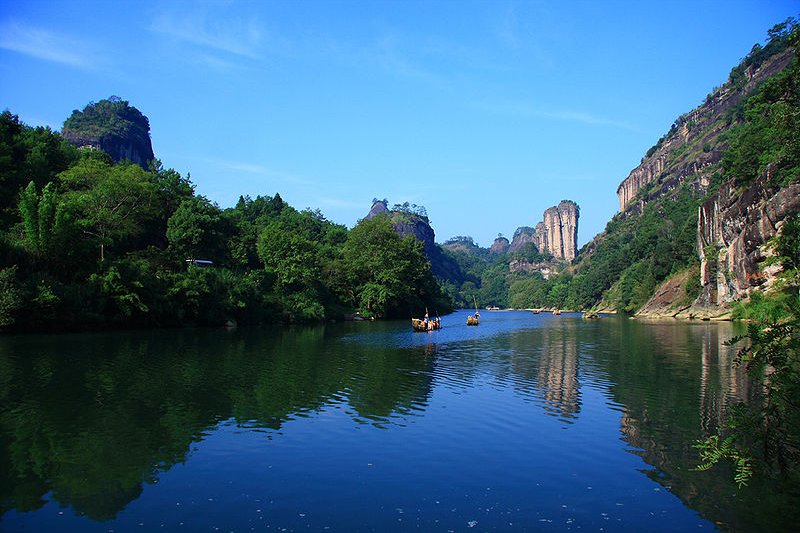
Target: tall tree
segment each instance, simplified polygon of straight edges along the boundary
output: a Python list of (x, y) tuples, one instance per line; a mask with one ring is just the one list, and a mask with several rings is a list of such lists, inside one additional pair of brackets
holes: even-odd
[(102, 262), (105, 258), (107, 246), (139, 234), (146, 219), (151, 216), (156, 190), (151, 175), (138, 166), (130, 163), (121, 163), (112, 167), (105, 159), (88, 157), (59, 176), (62, 182), (71, 189), (66, 197), (76, 216), (75, 223), (87, 237), (95, 240), (99, 248), (99, 256)]

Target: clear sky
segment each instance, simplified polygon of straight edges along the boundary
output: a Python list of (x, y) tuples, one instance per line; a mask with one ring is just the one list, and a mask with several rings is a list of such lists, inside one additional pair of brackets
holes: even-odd
[(320, 209), (328, 219), (351, 227), (370, 210), (372, 198), (388, 198), (390, 205), (407, 201), (426, 207), (439, 242), (463, 234), (488, 247), (499, 232), (510, 237), (518, 226), (537, 224), (544, 209), (568, 198), (581, 205), (579, 246), (592, 239), (618, 209), (615, 188), (678, 116), (700, 104), (772, 25), (800, 12), (800, 1), (695, 1), (336, 1), (70, 1), (0, 0), (0, 104), (31, 125), (48, 125), (58, 130), (73, 110), (116, 94), (149, 116), (154, 150), (165, 166), (190, 174), (198, 192), (225, 207), (232, 206), (240, 195), (279, 194), (294, 207)]

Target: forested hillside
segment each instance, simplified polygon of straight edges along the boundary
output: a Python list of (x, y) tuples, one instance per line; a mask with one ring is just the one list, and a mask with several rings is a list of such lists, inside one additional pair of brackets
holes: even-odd
[[(124, 160), (116, 164), (102, 149), (76, 149), (59, 134), (47, 128), (29, 128), (8, 110), (0, 115), (0, 311), (0, 326), (8, 330), (41, 330), (117, 326), (215, 325), (224, 323), (299, 322), (331, 320), (358, 313), (366, 317), (406, 317), (424, 312), (425, 307), (447, 312), (451, 305), (439, 288), (419, 240), (397, 236), (386, 216), (363, 221), (352, 230), (327, 220), (320, 211), (300, 211), (286, 204), (279, 195), (241, 198), (235, 207), (223, 209), (196, 193), (190, 179), (156, 162), (147, 169)], [(127, 102), (109, 102), (130, 109)]]

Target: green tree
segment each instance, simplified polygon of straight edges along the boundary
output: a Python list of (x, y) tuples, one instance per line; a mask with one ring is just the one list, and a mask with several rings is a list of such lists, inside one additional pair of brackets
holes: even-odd
[(221, 210), (204, 197), (189, 197), (183, 201), (168, 221), (166, 234), (172, 248), (176, 250), (182, 257), (192, 259), (217, 257), (222, 248), (221, 237)]
[(343, 249), (343, 263), (351, 290), (349, 301), (364, 314), (372, 316), (407, 316), (420, 311), (427, 305), (433, 313), (436, 309), (443, 312), (446, 305), (424, 254), (422, 243), (410, 235), (401, 239), (394, 231), (389, 217), (379, 216), (369, 220), (363, 220), (351, 231)]
[(49, 182), (44, 188), (41, 195), (37, 194), (35, 182), (31, 181), (20, 195), (19, 209), (24, 232), (24, 245), (27, 250), (36, 260), (51, 263), (55, 262), (53, 255), (59, 253), (66, 241), (67, 233), (68, 217), (65, 207), (58, 197), (53, 182)]
[(32, 128), (20, 122), (19, 117), (5, 110), (0, 116), (0, 229), (15, 221), (18, 194), (28, 182), (33, 181), (38, 189), (54, 179), (57, 174), (65, 170), (78, 159), (78, 151), (57, 134), (44, 127)]
[(310, 287), (314, 285), (319, 276), (319, 267), (317, 259), (319, 244), (295, 232), (283, 227), (278, 223), (273, 223), (266, 227), (259, 237), (258, 246), (258, 253), (267, 270), (276, 277), (278, 289), (284, 291), (291, 291)]
[(153, 216), (153, 207), (156, 191), (151, 175), (137, 165), (126, 163), (111, 166), (105, 158), (89, 156), (83, 158), (81, 162), (58, 176), (68, 189), (65, 199), (75, 216), (75, 222), (85, 236), (95, 241), (99, 249), (99, 257), (101, 262), (105, 260), (107, 247), (138, 235), (144, 227), (145, 221)]

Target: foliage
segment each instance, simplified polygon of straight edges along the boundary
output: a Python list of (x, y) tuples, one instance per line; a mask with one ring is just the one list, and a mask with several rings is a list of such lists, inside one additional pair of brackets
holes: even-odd
[(473, 248), (477, 247), (472, 237), (468, 236), (456, 236), (446, 240), (444, 243), (445, 246), (450, 245), (461, 245), (469, 248)]
[(0, 114), (0, 227), (7, 225), (16, 218), (18, 193), (32, 180), (38, 190), (47, 183), (54, 180), (56, 175), (65, 170), (77, 160), (78, 152), (74, 147), (48, 128), (39, 127), (31, 128), (21, 123), (18, 117), (7, 110)]
[(201, 258), (210, 259), (217, 259), (223, 248), (221, 221), (222, 214), (220, 209), (205, 198), (193, 196), (185, 199), (178, 207), (168, 221), (166, 234), (171, 246), (183, 257), (191, 259)]
[(402, 204), (395, 204), (390, 211), (396, 212), (409, 217), (418, 217), (426, 223), (430, 223), (425, 207), (410, 203), (406, 201)]
[(68, 241), (69, 231), (66, 226), (68, 222), (64, 204), (58, 201), (57, 196), (53, 182), (49, 182), (44, 188), (40, 196), (37, 193), (35, 184), (32, 180), (20, 195), (19, 208), (24, 234), (24, 246), (35, 260), (54, 263), (53, 255), (57, 255)]
[(700, 458), (704, 462), (696, 467), (698, 471), (707, 471), (722, 460), (731, 460), (735, 465), (736, 469), (734, 479), (740, 488), (745, 485), (753, 475), (752, 462), (749, 451), (740, 449), (735, 446), (735, 437), (731, 435), (727, 437), (720, 444), (718, 435), (714, 435), (706, 440), (697, 442), (693, 447), (699, 450)]
[(12, 325), (15, 320), (15, 313), (20, 306), (22, 301), (16, 278), (17, 268), (16, 265), (8, 268), (0, 269), (0, 328)]
[(540, 252), (535, 243), (531, 242), (526, 242), (523, 246), (508, 256), (513, 260), (523, 260), (531, 263), (535, 263), (549, 261), (553, 259), (552, 254), (544, 253)]
[[(726, 136), (729, 146), (723, 157), (723, 169), (726, 177), (735, 179), (744, 186), (769, 170), (769, 175), (776, 184), (797, 180), (800, 173), (800, 90), (800, 60), (796, 53), (790, 66), (761, 85), (739, 108), (743, 122), (730, 130)], [(784, 47), (790, 44), (800, 51), (800, 27), (788, 20), (774, 41), (762, 50), (768, 50), (774, 42), (780, 42)]]
[[(419, 241), (399, 238), (391, 229), (373, 234), (366, 229), (353, 232), (329, 221), (318, 210), (299, 211), (286, 204), (280, 196), (241, 197), (234, 207), (223, 210), (195, 192), (191, 179), (154, 160), (147, 169), (127, 162), (116, 164), (102, 150), (76, 150), (58, 135), (46, 129), (27, 127), (7, 111), (0, 118), (0, 212), (0, 326), (20, 330), (70, 329), (113, 325), (126, 327), (224, 324), (231, 320), (242, 323), (275, 322), (313, 322), (340, 318), (358, 309), (379, 316), (408, 316), (429, 307), (446, 313), (452, 306), (434, 278)], [(126, 102), (113, 97), (75, 112), (64, 125), (68, 135), (144, 135), (150, 127), (145, 117)], [(400, 214), (427, 218), (424, 207), (402, 203)], [(187, 265), (185, 259), (212, 259), (211, 269)]]
[(422, 313), (427, 306), (433, 312), (448, 312), (450, 306), (436, 283), (422, 248), (422, 243), (411, 236), (401, 238), (393, 231), (391, 222), (387, 216), (379, 216), (369, 220), (362, 220), (351, 232), (342, 250), (342, 262), (350, 292), (344, 297), (366, 316), (407, 316)]
[(142, 231), (145, 219), (153, 216), (153, 212), (156, 189), (151, 175), (138, 166), (130, 163), (123, 163), (113, 166), (106, 161), (90, 156), (81, 159), (76, 165), (59, 175), (60, 182), (67, 188), (64, 198), (70, 212), (74, 214), (76, 226), (81, 230), (85, 237), (94, 240), (99, 247), (99, 257), (102, 262), (105, 258), (105, 248), (135, 236)]
[(766, 60), (774, 55), (779, 53), (786, 49), (790, 44), (791, 34), (797, 29), (797, 21), (794, 17), (790, 17), (783, 21), (773, 26), (768, 32), (768, 40), (765, 46), (756, 43), (746, 57), (735, 67), (731, 71), (729, 78), (730, 83), (735, 87), (740, 88), (747, 82), (747, 71), (757, 68)]

